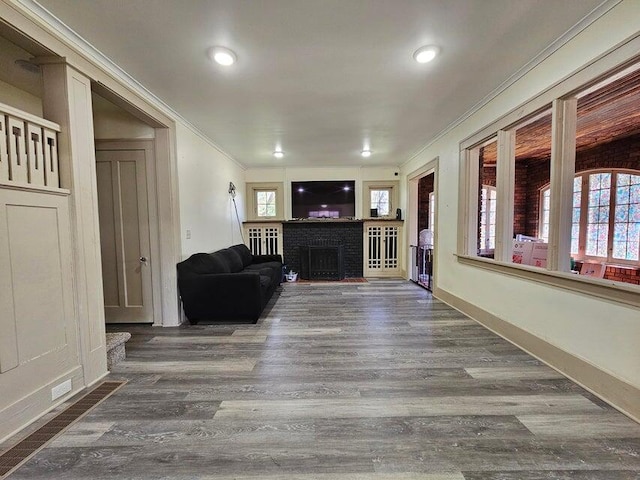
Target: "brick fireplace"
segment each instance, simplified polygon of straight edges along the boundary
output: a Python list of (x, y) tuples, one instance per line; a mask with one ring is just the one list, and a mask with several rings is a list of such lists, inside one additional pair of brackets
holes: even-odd
[(300, 255), (302, 251), (308, 251), (308, 246), (329, 245), (338, 246), (342, 253), (342, 260), (344, 264), (344, 275), (348, 278), (363, 277), (363, 220), (342, 220), (320, 219), (318, 220), (283, 221), (283, 247), (284, 261), (290, 270), (300, 273), (303, 268)]

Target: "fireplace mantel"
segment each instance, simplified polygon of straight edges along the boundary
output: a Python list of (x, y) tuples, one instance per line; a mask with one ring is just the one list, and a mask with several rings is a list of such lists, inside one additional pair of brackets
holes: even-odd
[(296, 219), (284, 221), (283, 223), (288, 224), (297, 224), (320, 223), (362, 223), (365, 221), (361, 219), (339, 218), (310, 218), (308, 219)]
[(308, 219), (292, 219), (290, 220), (274, 219), (256, 220), (244, 221), (242, 225), (263, 224), (291, 224), (330, 223), (352, 223), (377, 222), (398, 222), (403, 223), (403, 220), (397, 220), (393, 218), (368, 218), (364, 219), (338, 218), (312, 218)]

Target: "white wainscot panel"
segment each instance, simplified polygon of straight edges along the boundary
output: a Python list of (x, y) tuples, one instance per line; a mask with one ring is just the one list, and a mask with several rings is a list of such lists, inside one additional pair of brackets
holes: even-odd
[(6, 210), (11, 258), (11, 271), (18, 343), (19, 363), (23, 364), (57, 349), (63, 348), (67, 343), (64, 326), (66, 313), (63, 302), (63, 271), (69, 268), (61, 266), (61, 254), (60, 235), (57, 209), (53, 207), (22, 205), (6, 205)]

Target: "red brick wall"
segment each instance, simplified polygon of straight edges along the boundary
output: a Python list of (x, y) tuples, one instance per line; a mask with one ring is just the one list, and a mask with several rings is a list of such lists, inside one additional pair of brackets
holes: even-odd
[(525, 235), (539, 237), (539, 209), (540, 205), (539, 198), (541, 188), (550, 182), (550, 159), (532, 160), (527, 161), (528, 182), (524, 185), (520, 185), (519, 188), (524, 191), (527, 199), (526, 219), (523, 227)]
[[(419, 180), (418, 187), (418, 233), (423, 229), (428, 228), (429, 210), (429, 196), (434, 190), (434, 174), (429, 174)], [(415, 239), (416, 243), (419, 239)]]
[[(530, 236), (538, 236), (539, 200), (540, 190), (550, 182), (550, 159), (542, 160), (521, 160), (516, 165), (516, 176), (514, 212), (514, 233), (524, 233)], [(597, 169), (605, 169), (624, 168), (640, 170), (640, 135), (612, 142), (588, 150), (576, 152), (576, 173)], [(526, 210), (524, 216), (524, 224), (519, 217), (519, 202), (524, 194), (526, 201)], [(522, 182), (518, 182), (518, 166), (521, 162), (526, 164), (526, 177), (522, 174), (521, 178), (527, 178)]]
[(520, 233), (528, 235), (526, 227), (528, 211), (529, 201), (527, 193), (528, 177), (528, 162), (524, 161), (517, 161), (515, 167), (515, 175), (514, 198), (514, 216), (513, 229), (514, 235)]
[[(607, 265), (605, 270), (604, 279), (639, 285), (640, 285), (640, 268), (628, 266), (630, 267)], [(582, 262), (576, 262), (576, 267), (579, 272)]]
[(606, 268), (604, 277), (605, 279), (640, 285), (640, 269), (634, 268), (628, 268), (616, 266), (610, 266), (609, 264)]

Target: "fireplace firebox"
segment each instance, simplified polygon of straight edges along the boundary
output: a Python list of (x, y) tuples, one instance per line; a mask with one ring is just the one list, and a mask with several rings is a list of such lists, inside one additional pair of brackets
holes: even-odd
[(345, 278), (344, 249), (343, 244), (334, 244), (325, 243), (319, 244), (299, 246), (300, 270), (300, 278), (308, 280), (341, 280)]

